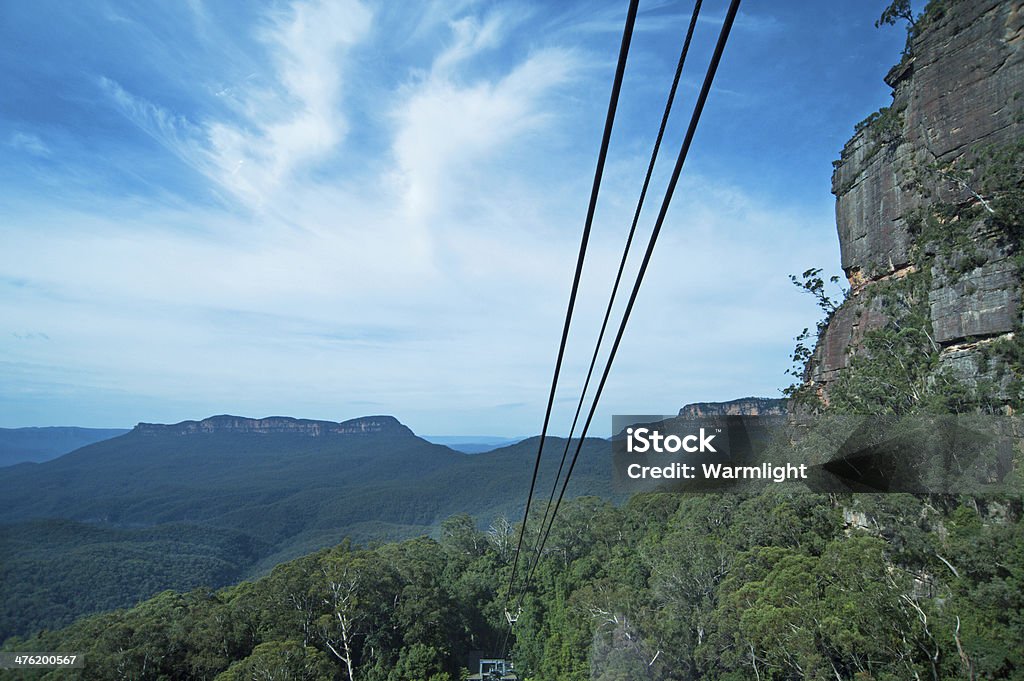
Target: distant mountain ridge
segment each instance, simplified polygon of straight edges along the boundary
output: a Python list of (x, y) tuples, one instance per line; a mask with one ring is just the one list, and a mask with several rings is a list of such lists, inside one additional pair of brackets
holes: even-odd
[(41, 462), (50, 460), (90, 444), (122, 435), (130, 431), (126, 429), (88, 428), (62, 426), (51, 427), (0, 428), (0, 467), (27, 462)]
[(461, 436), (427, 435), (422, 437), (431, 443), (443, 445), (460, 452), (468, 454), (476, 454), (490, 451), (515, 444), (526, 438), (518, 437), (513, 438), (492, 436)]
[[(83, 613), (130, 605), (163, 589), (190, 589), (200, 583), (216, 587), (261, 574), (281, 562), (351, 538), (357, 543), (402, 539), (430, 533), (452, 514), (468, 513), (484, 526), (499, 515), (513, 520), (522, 515), (538, 438), (471, 456), (421, 438), (392, 416), (369, 416), (338, 422), (280, 417), (256, 418), (224, 415), (173, 424), (142, 423), (126, 434), (81, 448), (51, 461), (0, 468), (0, 642), (9, 635), (65, 624)], [(592, 494), (611, 499), (611, 453), (608, 441), (588, 437), (566, 496)], [(543, 460), (538, 484), (550, 485), (558, 463), (556, 455)], [(83, 601), (77, 594), (86, 591), (105, 595)], [(554, 452), (565, 440), (548, 438)]]
[(741, 397), (724, 402), (693, 402), (679, 410), (679, 416), (688, 419), (697, 419), (712, 416), (786, 416), (786, 399), (778, 397)]
[(229, 415), (217, 415), (197, 421), (189, 420), (173, 424), (138, 423), (132, 432), (144, 435), (165, 435), (169, 434), (182, 436), (214, 433), (259, 434), (295, 434), (317, 437), (333, 435), (376, 434), (396, 435), (415, 437), (414, 433), (394, 417), (385, 415), (361, 417), (339, 422), (276, 416), (252, 418)]
[(687, 404), (679, 410), (678, 416), (686, 418), (698, 418), (714, 416), (782, 416), (787, 414), (787, 400), (782, 398), (746, 397), (724, 402), (702, 402)]

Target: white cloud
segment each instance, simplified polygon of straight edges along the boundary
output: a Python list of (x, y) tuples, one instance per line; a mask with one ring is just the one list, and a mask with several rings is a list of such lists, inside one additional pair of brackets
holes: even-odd
[(464, 61), (485, 50), (497, 47), (501, 42), (503, 25), (509, 20), (507, 16), (494, 12), (482, 21), (472, 16), (463, 17), (449, 22), (454, 39), (453, 43), (436, 58), (431, 71), (436, 75), (444, 75)]
[(184, 116), (175, 114), (143, 98), (134, 95), (125, 90), (118, 82), (106, 77), (100, 77), (98, 83), (124, 115), (133, 123), (193, 168), (204, 173), (211, 172), (202, 143), (204, 132), (200, 126), (190, 121)]
[(37, 157), (47, 158), (51, 156), (52, 152), (48, 145), (36, 134), (18, 131), (13, 133), (9, 139), (8, 145), (15, 149), (26, 152)]
[(493, 80), (481, 79), (467, 83), (458, 70), (458, 66), (485, 50), (501, 45), (503, 28), (509, 21), (501, 15), (492, 15), (482, 21), (466, 17), (452, 22), (453, 43), (436, 57), (427, 76), (407, 87), (407, 96), (396, 105), (393, 114), (398, 126), (393, 148), (397, 169), (396, 181), (411, 220), (428, 219), (457, 193), (455, 187), (463, 176), (486, 157), (504, 149), (514, 142), (524, 143), (529, 134), (543, 127), (553, 113), (544, 99), (555, 89), (566, 84), (578, 69), (577, 59), (570, 50), (555, 48), (539, 49), (504, 75)]
[(250, 79), (236, 86), (220, 89), (222, 94), (230, 93), (239, 120), (208, 120), (194, 122), (130, 92), (108, 77), (100, 78), (100, 84), (129, 119), (188, 163), (253, 208), (260, 206), (277, 194), (286, 191), (297, 172), (332, 155), (349, 130), (340, 106), (343, 81), (342, 56), (368, 34), (371, 13), (357, 0), (338, 2), (314, 0), (294, 3), (288, 10), (270, 18), (260, 36), (274, 67), (270, 86), (262, 87)]
[[(93, 217), (57, 211), (36, 218), (75, 227), (48, 233), (45, 258), (38, 257), (38, 232), (28, 229), (6, 234), (0, 269), (13, 280), (35, 282), (0, 295), (0, 331), (46, 333), (48, 344), (1, 342), (7, 362), (50, 368), (84, 386), (161, 397), (192, 411), (138, 416), (152, 421), (225, 412), (340, 418), (361, 414), (360, 400), (375, 400), (418, 429), (520, 433), (536, 429), (561, 324), (577, 236), (548, 240), (538, 224), (518, 224), (506, 205), (495, 204), (475, 218), (500, 229), (482, 230), (462, 221), (448, 226), (459, 235), (440, 255), (444, 268), (409, 242), (403, 216), (372, 202), (362, 205), (355, 221), (374, 229), (297, 233), (270, 222), (225, 221), (223, 214), (193, 210), (183, 216), (150, 211), (143, 225), (135, 213)], [(820, 216), (782, 213), (731, 188), (704, 181), (685, 183), (650, 269), (608, 389), (601, 414), (677, 408), (686, 399), (736, 398), (736, 391), (769, 394), (780, 384), (792, 336), (816, 314), (809, 300), (805, 308), (784, 274), (834, 257), (802, 230)], [(595, 230), (564, 375), (564, 396), (580, 385), (621, 245), (623, 216), (612, 213)], [(296, 199), (305, 207), (295, 220), (331, 222), (335, 205), (307, 192)], [(200, 225), (217, 224), (217, 238), (175, 229), (183, 219)], [(513, 413), (490, 406), (513, 401), (531, 405)], [(765, 365), (765, 351), (779, 355), (775, 376)], [(608, 185), (609, 194), (630, 193), (623, 187)]]
[(295, 3), (289, 12), (273, 19), (263, 38), (276, 66), (276, 86), (269, 92), (250, 92), (242, 99), (248, 115), (240, 126), (217, 121), (208, 125), (212, 160), (220, 172), (219, 180), (237, 194), (257, 203), (279, 188), (301, 166), (329, 156), (345, 136), (348, 126), (339, 108), (342, 80), (340, 56), (366, 36), (371, 20), (370, 12), (356, 0), (333, 2), (321, 1)]

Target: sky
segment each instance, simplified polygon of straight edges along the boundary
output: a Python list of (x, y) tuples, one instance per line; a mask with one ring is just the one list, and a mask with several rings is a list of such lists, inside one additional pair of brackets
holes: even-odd
[[(620, 42), (627, 2), (327, 1), (228, 3), (205, 0), (65, 2), (0, 2), (0, 427), (63, 425), (127, 428), (139, 421), (170, 423), (224, 413), (340, 420), (390, 413), (420, 434), (536, 435), (541, 428)], [(882, 77), (898, 58), (906, 36), (902, 27), (873, 27), (886, 0), (746, 0), (741, 9), (592, 430), (607, 436), (613, 414), (672, 414), (686, 403), (781, 394), (796, 334), (817, 321), (818, 309), (787, 278), (813, 266), (839, 275), (831, 168), (855, 123), (892, 100)], [(567, 432), (641, 185), (692, 4), (642, 0), (550, 431)], [(637, 237), (645, 245), (725, 11), (725, 0), (706, 0)]]

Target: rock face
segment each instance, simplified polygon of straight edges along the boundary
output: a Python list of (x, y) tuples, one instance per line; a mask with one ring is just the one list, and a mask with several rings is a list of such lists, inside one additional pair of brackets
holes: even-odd
[(175, 435), (184, 436), (216, 433), (277, 434), (295, 434), (313, 437), (336, 435), (354, 435), (374, 433), (392, 435), (413, 435), (412, 431), (392, 416), (374, 416), (357, 418), (342, 422), (319, 421), (286, 417), (270, 417), (257, 419), (226, 415), (208, 417), (200, 421), (186, 421), (171, 425), (140, 423), (134, 428), (133, 433), (148, 435)]
[(940, 353), (939, 363), (970, 379), (978, 343), (1008, 337), (1021, 326), (1020, 232), (994, 220), (984, 172), (997, 151), (1024, 146), (1024, 2), (1020, 0), (950, 0), (932, 3), (919, 21), (904, 58), (884, 79), (893, 89), (893, 104), (860, 124), (835, 165), (833, 183), (842, 266), (850, 285), (850, 296), (831, 319), (814, 352), (806, 375), (827, 402), (829, 387), (860, 349), (866, 332), (884, 327), (891, 320), (885, 295), (875, 295), (895, 281), (919, 272), (924, 275), (932, 340)]
[(778, 416), (786, 414), (786, 400), (782, 399), (753, 397), (748, 397), (724, 402), (704, 402), (689, 404), (680, 409), (678, 416), (684, 418), (700, 418), (720, 416)]

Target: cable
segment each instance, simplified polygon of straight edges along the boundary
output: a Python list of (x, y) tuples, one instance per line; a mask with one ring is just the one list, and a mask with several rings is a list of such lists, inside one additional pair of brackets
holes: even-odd
[(518, 567), (527, 520), (535, 488), (543, 449), (549, 424), (575, 303), (577, 295), (595, 211), (627, 58), (638, 8), (639, 0), (630, 0), (615, 73), (597, 165), (596, 169), (574, 277), (566, 313), (562, 334), (537, 453), (529, 492), (505, 601), (506, 611), (510, 599)]
[[(665, 106), (664, 112), (652, 151), (647, 171), (637, 203), (633, 218), (593, 354), (573, 420), (566, 442), (541, 523), (541, 528), (545, 527), (564, 467), (576, 428), (604, 338), (641, 214), (674, 100), (700, 11), (702, 0), (696, 0)], [(540, 532), (534, 545), (534, 563), (539, 560), (540, 556), (537, 550), (541, 540)]]
[[(541, 553), (547, 540), (590, 426), (619, 346), (662, 227), (694, 135), (740, 4), (740, 0), (731, 0), (730, 4), (683, 142), (653, 230), (625, 310), (580, 437), (548, 525), (539, 548)], [(525, 583), (531, 582), (539, 559), (528, 574)], [(525, 594), (525, 589), (520, 596), (519, 604)]]

